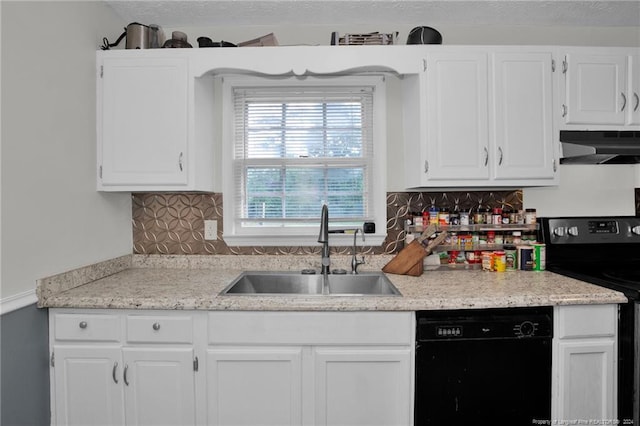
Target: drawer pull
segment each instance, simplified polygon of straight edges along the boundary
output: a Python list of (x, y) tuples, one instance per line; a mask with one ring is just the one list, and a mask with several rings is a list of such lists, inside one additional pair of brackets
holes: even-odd
[(154, 323), (152, 327), (154, 329), (152, 330), (158, 331), (160, 328), (160, 323), (156, 322), (157, 323)]
[(88, 325), (86, 321), (82, 321), (79, 323), (79, 327), (82, 329), (86, 329)]

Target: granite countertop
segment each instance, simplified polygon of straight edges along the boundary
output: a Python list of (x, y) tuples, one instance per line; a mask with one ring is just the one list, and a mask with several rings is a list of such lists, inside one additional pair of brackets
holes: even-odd
[[(402, 297), (384, 296), (242, 296), (236, 295), (220, 296), (219, 292), (244, 270), (294, 270), (316, 260), (315, 257), (291, 264), (289, 256), (271, 256), (270, 262), (259, 264), (251, 260), (239, 262), (236, 256), (225, 256), (223, 261), (213, 260), (212, 256), (196, 257), (167, 257), (133, 256), (130, 262), (125, 257), (117, 259), (117, 267), (98, 265), (100, 273), (92, 269), (83, 280), (81, 272), (75, 271), (41, 280), (38, 284), (39, 307), (55, 308), (165, 309), (208, 310), (321, 311), (367, 310), (396, 311), (562, 305), (622, 303), (627, 301), (622, 293), (549, 272), (514, 271), (501, 273), (480, 271), (426, 271), (421, 277), (415, 277), (387, 274), (389, 278), (402, 294)], [(380, 270), (379, 261), (384, 265), (388, 259), (369, 260), (369, 270)]]

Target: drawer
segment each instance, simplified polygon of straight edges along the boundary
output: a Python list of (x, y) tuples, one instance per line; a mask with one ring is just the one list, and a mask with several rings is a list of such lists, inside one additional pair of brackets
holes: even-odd
[(193, 320), (191, 316), (160, 316), (130, 315), (126, 317), (127, 342), (148, 343), (193, 343)]
[(608, 337), (615, 336), (617, 329), (617, 305), (576, 305), (572, 306), (558, 306), (555, 320), (557, 327), (556, 332), (556, 336), (561, 339), (570, 338), (602, 337)]
[(54, 321), (55, 325), (54, 332), (56, 340), (81, 341), (99, 341), (118, 342), (120, 339), (120, 319), (118, 315), (96, 314), (54, 314)]

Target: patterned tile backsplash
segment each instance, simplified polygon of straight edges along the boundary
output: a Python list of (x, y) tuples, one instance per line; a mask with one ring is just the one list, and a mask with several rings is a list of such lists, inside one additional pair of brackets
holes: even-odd
[[(322, 246), (296, 247), (231, 247), (224, 242), (222, 193), (134, 193), (132, 218), (133, 224), (133, 249), (135, 254), (194, 255), (208, 255), (319, 254)], [(512, 209), (522, 209), (522, 190), (507, 191), (443, 192), (395, 192), (387, 193), (387, 237), (382, 246), (362, 248), (363, 254), (394, 254), (403, 247), (404, 235), (404, 222), (410, 213), (427, 210), (431, 205), (453, 209), (475, 209), (479, 206), (488, 207), (508, 207)], [(204, 240), (204, 220), (218, 220), (218, 239), (214, 241)], [(348, 254), (351, 247), (331, 247), (332, 253), (341, 254)], [(636, 189), (636, 206), (639, 195)]]

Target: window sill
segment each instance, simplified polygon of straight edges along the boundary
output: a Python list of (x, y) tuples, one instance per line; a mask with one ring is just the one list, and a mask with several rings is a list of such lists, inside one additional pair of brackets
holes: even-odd
[[(248, 235), (238, 236), (224, 235), (224, 241), (229, 246), (319, 246), (317, 235), (280, 235), (266, 236)], [(365, 234), (365, 241), (362, 240), (362, 234), (359, 233), (356, 238), (356, 244), (359, 246), (381, 246), (386, 238), (386, 234)], [(331, 234), (329, 238), (329, 246), (349, 246), (353, 245), (353, 234)]]

